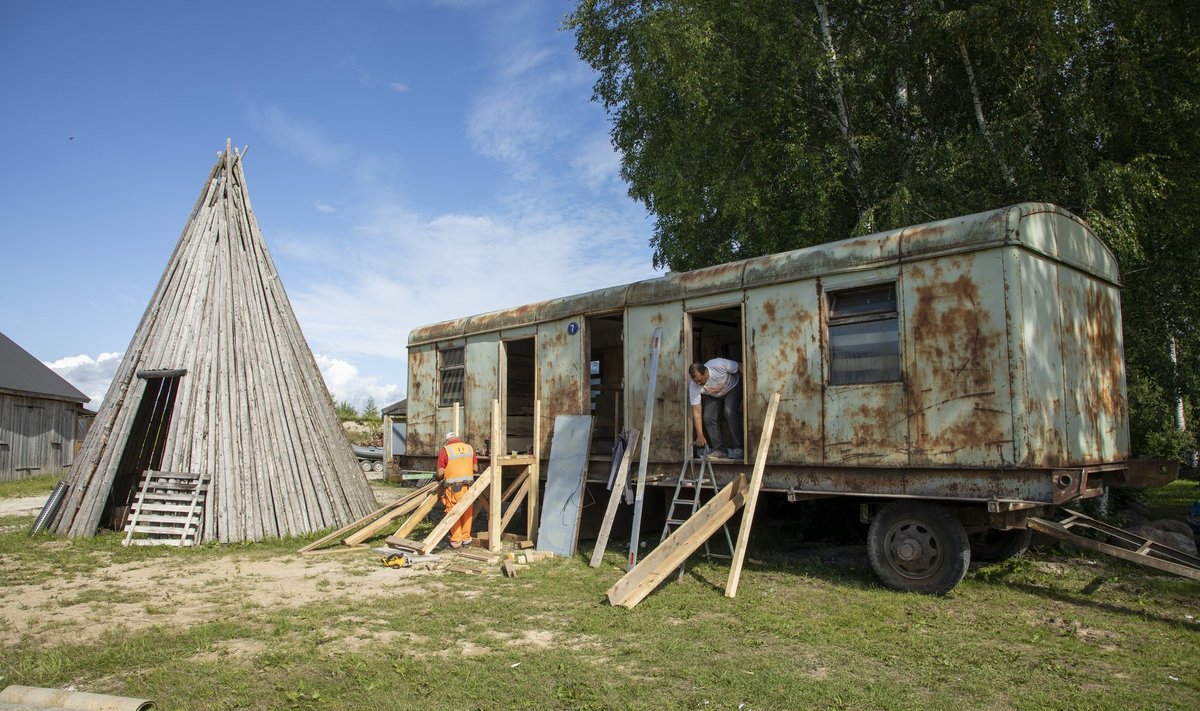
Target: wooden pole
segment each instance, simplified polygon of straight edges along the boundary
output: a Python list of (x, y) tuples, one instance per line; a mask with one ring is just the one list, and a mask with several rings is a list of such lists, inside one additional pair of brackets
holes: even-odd
[(491, 445), (490, 449), (492, 477), (492, 483), (489, 493), (488, 532), (489, 530), (488, 547), (490, 551), (495, 552), (502, 550), (502, 500), (503, 472), (498, 463), (498, 452), (505, 443), (500, 442), (501, 424), (501, 412), (499, 400), (493, 398), (492, 405), (491, 432)]
[(658, 326), (653, 333), (646, 398), (641, 450), (638, 477), (636, 485), (631, 538), (627, 570), (632, 570), (637, 562), (640, 528), (645, 489), (655, 398), (657, 374), (662, 332), (662, 328)]
[(746, 502), (741, 521), (736, 545), (732, 558), (730, 571), (725, 592), (725, 597), (732, 598), (736, 595), (758, 497), (761, 485), (780, 398), (780, 394), (776, 392), (771, 396), (767, 410), (749, 486), (746, 493)]
[(605, 552), (615, 514), (625, 486), (627, 481), (632, 453), (639, 440), (639, 431), (635, 429), (630, 431), (625, 449), (615, 478), (613, 482), (606, 510), (590, 563), (591, 567), (595, 568), (599, 566)]
[(540, 498), (539, 492), (540, 484), (540, 463), (541, 427), (540, 400), (534, 400), (534, 409), (533, 459), (531, 464), (530, 477), (530, 485), (528, 493), (528, 501), (526, 509), (527, 528), (526, 535), (527, 540), (536, 541), (539, 514)]

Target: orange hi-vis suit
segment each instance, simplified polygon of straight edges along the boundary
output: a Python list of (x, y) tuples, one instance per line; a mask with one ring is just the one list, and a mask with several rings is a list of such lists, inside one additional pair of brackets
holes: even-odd
[[(463, 498), (474, 479), (475, 453), (471, 446), (454, 438), (442, 447), (446, 457), (440, 499), (447, 513)], [(470, 506), (450, 529), (450, 543), (453, 549), (471, 541), (474, 506)]]

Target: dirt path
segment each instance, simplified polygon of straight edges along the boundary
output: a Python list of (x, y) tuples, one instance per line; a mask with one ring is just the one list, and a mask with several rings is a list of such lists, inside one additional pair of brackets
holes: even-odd
[(8, 498), (0, 498), (0, 517), (7, 516), (22, 516), (27, 515), (36, 516), (41, 510), (47, 499), (47, 495), (41, 495), (37, 496), (18, 497)]

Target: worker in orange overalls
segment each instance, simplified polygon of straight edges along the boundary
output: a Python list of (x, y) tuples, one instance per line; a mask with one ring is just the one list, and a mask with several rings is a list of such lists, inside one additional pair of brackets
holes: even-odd
[[(459, 439), (457, 433), (451, 432), (446, 435), (444, 446), (439, 451), (436, 467), (436, 478), (441, 483), (440, 500), (447, 513), (465, 496), (474, 479), (474, 475), (478, 468), (478, 458), (473, 448)], [(471, 545), (474, 507), (470, 506), (450, 529), (450, 547), (456, 549)]]

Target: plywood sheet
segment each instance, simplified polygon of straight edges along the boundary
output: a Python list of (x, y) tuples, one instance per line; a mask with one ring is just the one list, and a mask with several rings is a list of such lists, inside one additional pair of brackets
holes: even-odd
[(557, 555), (572, 556), (576, 547), (582, 495), (590, 447), (593, 420), (591, 416), (561, 415), (556, 417), (550, 453), (538, 538), (539, 549), (553, 552)]

